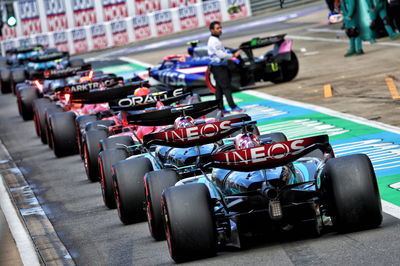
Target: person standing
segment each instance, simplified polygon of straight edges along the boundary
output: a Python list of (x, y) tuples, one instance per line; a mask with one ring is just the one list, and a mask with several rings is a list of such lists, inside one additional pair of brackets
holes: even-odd
[(211, 60), (209, 67), (210, 67), (210, 71), (214, 76), (216, 83), (216, 100), (220, 101), (220, 109), (225, 113), (227, 113), (223, 105), (223, 95), (225, 95), (227, 102), (230, 107), (232, 112), (242, 112), (243, 110), (235, 104), (232, 96), (231, 83), (231, 75), (228, 68), (228, 58), (235, 57), (239, 56), (240, 52), (239, 50), (232, 54), (229, 50), (225, 49), (225, 48), (220, 40), (220, 37), (222, 33), (222, 27), (220, 21), (213, 21), (209, 26), (209, 28), (211, 35), (208, 40), (207, 49), (208, 47), (208, 55), (210, 56)]
[(345, 57), (364, 54), (362, 47), (362, 43), (360, 35), (360, 30), (356, 16), (357, 12), (356, 13), (357, 5), (357, 0), (342, 0), (340, 4), (340, 8), (342, 12), (344, 19), (343, 18), (345, 32), (349, 39), (350, 43), (350, 47), (346, 54), (344, 55)]

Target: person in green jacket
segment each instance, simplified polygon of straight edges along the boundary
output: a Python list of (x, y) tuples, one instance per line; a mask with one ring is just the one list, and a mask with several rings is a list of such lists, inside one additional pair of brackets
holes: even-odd
[(346, 57), (354, 55), (360, 55), (364, 53), (362, 47), (362, 43), (360, 35), (360, 29), (358, 23), (357, 13), (356, 10), (358, 6), (357, 0), (342, 0), (340, 4), (340, 8), (342, 12), (344, 19), (344, 28), (349, 39), (350, 43), (350, 48), (344, 56)]
[(386, 6), (386, 0), (366, 0), (372, 22), (370, 27), (373, 29), (375, 24), (375, 21), (378, 17), (379, 16), (382, 20), (384, 24), (385, 29), (387, 32), (391, 40), (392, 39), (393, 40), (399, 37), (399, 34), (393, 31), (392, 27), (390, 25), (390, 21), (387, 13)]

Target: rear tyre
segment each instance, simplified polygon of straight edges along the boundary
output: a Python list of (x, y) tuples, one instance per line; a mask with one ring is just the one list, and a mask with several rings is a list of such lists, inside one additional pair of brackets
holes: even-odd
[(94, 182), (99, 181), (100, 174), (98, 160), (98, 156), (100, 152), (99, 141), (104, 138), (107, 138), (108, 134), (105, 130), (91, 130), (83, 133), (83, 144), (84, 160), (84, 164), (87, 176), (90, 181)]
[(167, 238), (170, 254), (173, 260), (177, 262), (182, 262), (199, 258), (213, 256), (217, 250), (217, 242), (215, 220), (213, 208), (208, 188), (203, 184), (195, 183), (178, 186), (170, 187), (163, 192), (163, 211), (166, 218), (165, 223)]
[(324, 170), (325, 174), (322, 180), (322, 188), (329, 212), (332, 217), (333, 224), (339, 232), (353, 231), (376, 227), (380, 225), (382, 221), (382, 210), (379, 191), (374, 171), (370, 159), (365, 154), (356, 154), (332, 159), (328, 160)]
[(19, 92), (17, 96), (17, 101), (19, 113), (21, 117), (22, 117), (24, 121), (32, 120), (34, 116), (34, 114), (32, 104), (33, 106), (33, 101), (38, 98), (38, 94), (36, 88), (31, 86), (27, 86), (19, 89)]
[(284, 61), (280, 64), (281, 72), (282, 70), (282, 75), (278, 78), (277, 78), (271, 81), (276, 84), (279, 83), (287, 82), (292, 80), (297, 76), (299, 69), (299, 63), (296, 55), (292, 50), (291, 52), (291, 57), (290, 61)]
[(214, 75), (210, 70), (208, 67), (205, 74), (205, 78), (206, 84), (210, 91), (215, 94), (217, 89), (216, 81)]
[(61, 157), (76, 154), (78, 150), (76, 139), (75, 124), (75, 114), (72, 112), (63, 112), (61, 113), (57, 113), (53, 114), (49, 117), (49, 121), (52, 144), (54, 153), (57, 157)]
[(52, 136), (50, 130), (50, 123), (49, 119), (51, 115), (57, 113), (64, 112), (64, 111), (61, 107), (54, 105), (51, 106), (46, 108), (44, 111), (45, 128), (46, 142), (52, 150), (53, 148), (53, 142), (51, 138)]
[(5, 94), (11, 92), (10, 81), (10, 76), (11, 72), (10, 71), (8, 68), (1, 68), (0, 73), (0, 87), (1, 93)]
[(175, 171), (168, 169), (163, 169), (161, 170), (148, 172), (145, 176), (145, 184), (146, 201), (147, 219), (150, 232), (153, 238), (158, 241), (166, 239), (165, 231), (164, 229), (162, 211), (161, 196), (163, 191), (167, 188), (173, 186), (177, 183), (179, 179), (177, 174)]
[(116, 163), (120, 161), (124, 160), (129, 156), (127, 151), (124, 149), (108, 149), (100, 152), (99, 157), (99, 162), (101, 182), (101, 188), (103, 200), (104, 204), (110, 209), (115, 209), (116, 207), (115, 195), (113, 183), (113, 173), (112, 166)]
[(79, 153), (81, 157), (82, 161), (84, 158), (82, 142), (82, 134), (84, 131), (87, 123), (93, 122), (97, 120), (98, 120), (96, 116), (97, 115), (81, 115), (83, 116), (78, 116), (75, 121), (76, 133), (78, 147)]
[(149, 159), (144, 157), (137, 158), (120, 161), (113, 166), (114, 172), (113, 181), (116, 200), (119, 217), (122, 223), (128, 225), (137, 222), (144, 221), (146, 216), (144, 209), (145, 194), (144, 189), (144, 175), (148, 172), (152, 171), (153, 167)]
[(42, 98), (41, 98), (39, 99), (34, 100), (33, 104), (34, 116), (34, 123), (36, 131), (36, 132), (41, 139), (41, 140), (43, 144), (47, 144), (46, 132), (45, 113), (46, 108), (55, 107), (56, 106), (52, 103), (45, 103), (40, 101), (38, 101), (44, 99)]
[(26, 79), (26, 73), (24, 68), (17, 68), (11, 71), (10, 80), (10, 88), (15, 95), (16, 93), (16, 85), (25, 81)]

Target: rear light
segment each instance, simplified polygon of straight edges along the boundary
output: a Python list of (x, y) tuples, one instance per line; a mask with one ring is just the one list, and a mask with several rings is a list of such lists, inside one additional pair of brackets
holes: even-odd
[(45, 70), (47, 71), (44, 71), (44, 76), (45, 78), (49, 78), (51, 73), (49, 70)]
[(42, 92), (43, 90), (43, 86), (40, 82), (39, 80), (35, 80), (34, 83), (37, 88)]
[(88, 75), (89, 79), (92, 79), (94, 73), (93, 70), (90, 70), (89, 74)]
[(65, 93), (64, 98), (65, 96), (65, 100), (68, 104), (70, 101), (70, 97), (72, 96), (68, 93)]

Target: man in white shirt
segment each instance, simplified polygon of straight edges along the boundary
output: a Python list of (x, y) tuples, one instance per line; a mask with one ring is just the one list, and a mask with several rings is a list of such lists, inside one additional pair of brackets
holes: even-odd
[(229, 50), (225, 49), (225, 48), (220, 40), (220, 36), (222, 33), (222, 27), (220, 21), (213, 21), (209, 27), (211, 34), (208, 41), (208, 54), (211, 59), (210, 66), (210, 70), (212, 73), (216, 82), (216, 100), (220, 101), (221, 108), (223, 112), (227, 112), (223, 106), (223, 96), (224, 94), (230, 107), (232, 112), (239, 112), (244, 111), (235, 104), (232, 96), (231, 85), (231, 78), (230, 73), (228, 67), (228, 58), (235, 57), (239, 56), (240, 52), (239, 50), (232, 54)]

